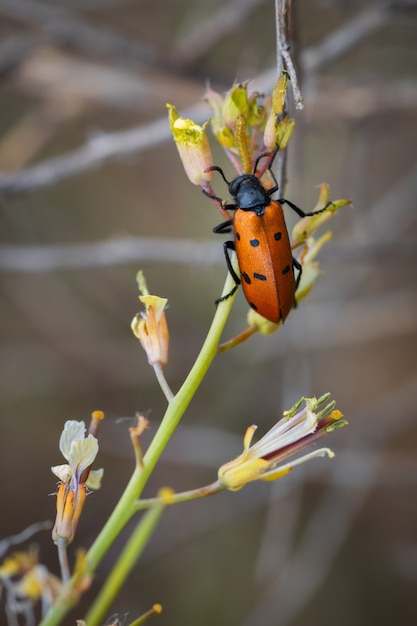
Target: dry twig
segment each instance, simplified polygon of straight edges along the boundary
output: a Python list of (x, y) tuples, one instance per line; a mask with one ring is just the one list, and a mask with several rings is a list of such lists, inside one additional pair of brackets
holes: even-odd
[[(108, 161), (139, 153), (143, 150), (169, 139), (170, 131), (166, 118), (164, 117), (151, 123), (121, 132), (103, 134), (91, 140), (76, 150), (56, 158), (50, 159), (32, 167), (24, 169), (17, 173), (0, 179), (0, 195), (5, 196), (25, 192), (52, 185), (59, 181), (96, 167)], [(365, 10), (330, 36), (317, 46), (300, 53), (301, 70), (316, 71), (321, 67), (357, 44), (359, 40), (359, 33), (363, 39), (377, 27), (382, 27), (390, 21), (392, 14), (390, 7), (392, 3), (387, 3), (388, 7), (379, 13), (376, 7), (370, 18), (369, 11)], [(253, 83), (254, 87), (262, 91), (270, 89), (276, 78), (276, 69), (266, 72)], [(199, 102), (183, 113), (201, 122), (208, 114), (208, 108)], [(3, 3), (14, 4), (14, 0), (0, 0)], [(404, 3), (404, 8), (413, 3)], [(335, 47), (336, 41), (343, 43)]]

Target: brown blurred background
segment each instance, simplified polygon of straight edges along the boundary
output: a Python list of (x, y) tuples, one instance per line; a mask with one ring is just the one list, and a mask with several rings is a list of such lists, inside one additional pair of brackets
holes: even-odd
[[(417, 3), (312, 0), (298, 3), (293, 14), (305, 110), (296, 114), (296, 135), (290, 146), (287, 197), (310, 211), (322, 181), (330, 182), (332, 198), (351, 197), (354, 208), (344, 208), (332, 222), (333, 238), (321, 256), (324, 272), (311, 295), (274, 336), (253, 338), (244, 345), (217, 358), (150, 482), (146, 496), (167, 484), (179, 491), (214, 481), (218, 465), (239, 453), (244, 429), (255, 422), (263, 433), (300, 395), (319, 395), (330, 390), (350, 424), (327, 441), (337, 454), (335, 460), (316, 460), (275, 485), (254, 484), (240, 492), (171, 508), (111, 611), (133, 618), (159, 601), (165, 608), (154, 624), (241, 626), (385, 625), (417, 623), (417, 460), (416, 247), (417, 177)], [(0, 0), (0, 170), (1, 374), (1, 536), (13, 535), (35, 521), (53, 519), (55, 479), (49, 467), (63, 462), (57, 444), (65, 419), (88, 419), (92, 409), (105, 410), (97, 467), (105, 467), (103, 488), (89, 497), (70, 558), (78, 546), (89, 546), (120, 495), (134, 465), (126, 422), (117, 419), (147, 410), (152, 424), (143, 441), (148, 445), (166, 404), (128, 324), (138, 309), (135, 273), (144, 268), (151, 291), (170, 299), (171, 358), (165, 373), (174, 391), (181, 385), (205, 337), (226, 274), (220, 239), (210, 232), (220, 220), (212, 204), (186, 179), (167, 128), (165, 105), (168, 101), (202, 121), (208, 114), (200, 105), (206, 83), (226, 91), (235, 80), (260, 79), (265, 89), (276, 61), (273, 2), (250, 0), (81, 0), (64, 1)], [(89, 598), (65, 623), (81, 616), (124, 543), (119, 541), (101, 567)], [(227, 338), (244, 328), (247, 307), (240, 293), (226, 330)], [(37, 536), (43, 562), (58, 574), (55, 549), (47, 533)], [(219, 150), (215, 158), (232, 174)]]

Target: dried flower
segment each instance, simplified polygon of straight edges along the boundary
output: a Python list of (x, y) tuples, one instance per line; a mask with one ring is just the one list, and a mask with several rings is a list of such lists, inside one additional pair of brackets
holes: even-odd
[[(238, 490), (248, 483), (257, 480), (274, 480), (280, 478), (288, 473), (296, 466), (314, 457), (328, 455), (331, 459), (334, 455), (330, 449), (322, 448), (306, 454), (290, 462), (284, 463), (288, 459), (299, 453), (316, 442), (330, 431), (345, 424), (340, 411), (335, 410), (335, 402), (328, 403), (322, 411), (316, 412), (329, 398), (330, 393), (318, 399), (314, 398), (301, 399), (290, 411), (284, 413), (284, 417), (267, 433), (258, 442), (251, 446), (252, 439), (257, 427), (253, 425), (247, 429), (244, 438), (244, 451), (239, 457), (223, 465), (219, 470), (218, 475), (220, 480), (228, 490)], [(306, 405), (301, 411), (297, 412), (303, 400)]]
[[(158, 364), (162, 366), (166, 365), (168, 361), (169, 339), (169, 333), (165, 313), (165, 308), (167, 304), (167, 299), (148, 294), (143, 276), (140, 272), (139, 274), (141, 278), (138, 280), (140, 289), (143, 295), (139, 296), (139, 300), (145, 305), (145, 313), (136, 314), (131, 323), (131, 327), (134, 334), (140, 342), (147, 355), (148, 361), (151, 366)], [(142, 280), (142, 288), (140, 282)]]
[(131, 323), (131, 327), (134, 334), (140, 342), (147, 355), (148, 362), (153, 368), (156, 376), (163, 392), (169, 402), (172, 400), (174, 395), (167, 382), (164, 375), (163, 368), (168, 363), (169, 339), (169, 333), (165, 313), (165, 308), (167, 304), (167, 299), (149, 294), (143, 272), (139, 271), (137, 274), (137, 281), (139, 289), (142, 295), (138, 298), (145, 306), (145, 312), (135, 315)]

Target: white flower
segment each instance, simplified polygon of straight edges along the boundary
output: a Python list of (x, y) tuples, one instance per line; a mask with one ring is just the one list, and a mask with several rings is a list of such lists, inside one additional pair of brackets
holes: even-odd
[[(247, 429), (244, 438), (244, 448), (242, 454), (220, 467), (218, 474), (220, 480), (228, 490), (238, 490), (246, 484), (255, 480), (274, 480), (280, 478), (288, 473), (297, 465), (315, 457), (326, 455), (331, 458), (335, 455), (329, 448), (322, 448), (306, 454), (287, 463), (283, 463), (315, 443), (326, 434), (337, 427), (345, 424), (340, 411), (334, 410), (334, 402), (330, 403), (321, 411), (316, 411), (329, 397), (329, 393), (321, 398), (307, 398), (296, 404), (290, 411), (284, 413), (284, 417), (273, 426), (258, 442), (251, 446), (252, 439), (257, 427), (253, 425)], [(302, 401), (306, 402), (305, 407), (297, 413)]]
[[(68, 544), (73, 540), (86, 497), (89, 489), (99, 489), (103, 470), (90, 470), (98, 452), (98, 442), (95, 436), (91, 433), (86, 437), (86, 427), (83, 421), (67, 420), (59, 442), (60, 451), (69, 463), (52, 467), (52, 472), (61, 480), (57, 494), (57, 514), (52, 536), (55, 543), (63, 541)], [(95, 433), (99, 421), (105, 416), (100, 412), (94, 412), (92, 416), (92, 427)]]
[[(74, 488), (81, 482), (83, 472), (91, 466), (97, 456), (99, 447), (97, 439), (91, 433), (85, 438), (86, 427), (83, 421), (69, 420), (65, 422), (64, 429), (60, 438), (59, 447), (62, 454), (69, 463), (51, 467), (52, 472), (64, 483), (71, 483), (70, 488)], [(91, 470), (86, 480), (83, 481), (89, 489), (99, 489), (103, 470)]]

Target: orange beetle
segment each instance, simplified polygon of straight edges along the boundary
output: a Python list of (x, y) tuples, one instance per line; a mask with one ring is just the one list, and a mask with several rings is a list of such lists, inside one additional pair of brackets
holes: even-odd
[[(302, 266), (293, 256), (287, 228), (285, 222), (282, 205), (286, 203), (301, 217), (309, 216), (324, 211), (327, 207), (311, 213), (306, 213), (291, 202), (282, 198), (277, 201), (270, 198), (279, 188), (271, 168), (277, 149), (273, 154), (268, 167), (275, 185), (270, 189), (266, 189), (256, 175), (256, 170), (260, 159), (272, 153), (261, 153), (256, 160), (253, 174), (242, 174), (230, 182), (226, 178), (221, 168), (214, 166), (209, 169), (219, 172), (228, 186), (229, 192), (234, 200), (233, 204), (225, 203), (222, 199), (203, 191), (208, 196), (222, 203), (224, 209), (235, 211), (234, 217), (220, 224), (213, 229), (213, 233), (225, 233), (234, 232), (234, 240), (224, 242), (224, 249), (227, 266), (236, 284), (230, 292), (216, 301), (216, 303), (231, 296), (241, 283), (246, 298), (250, 307), (269, 321), (277, 323), (286, 319), (295, 301), (295, 293), (301, 278)], [(240, 278), (233, 268), (230, 257), (230, 251), (236, 251), (240, 274)], [(299, 271), (296, 279), (294, 273), (294, 267)]]

